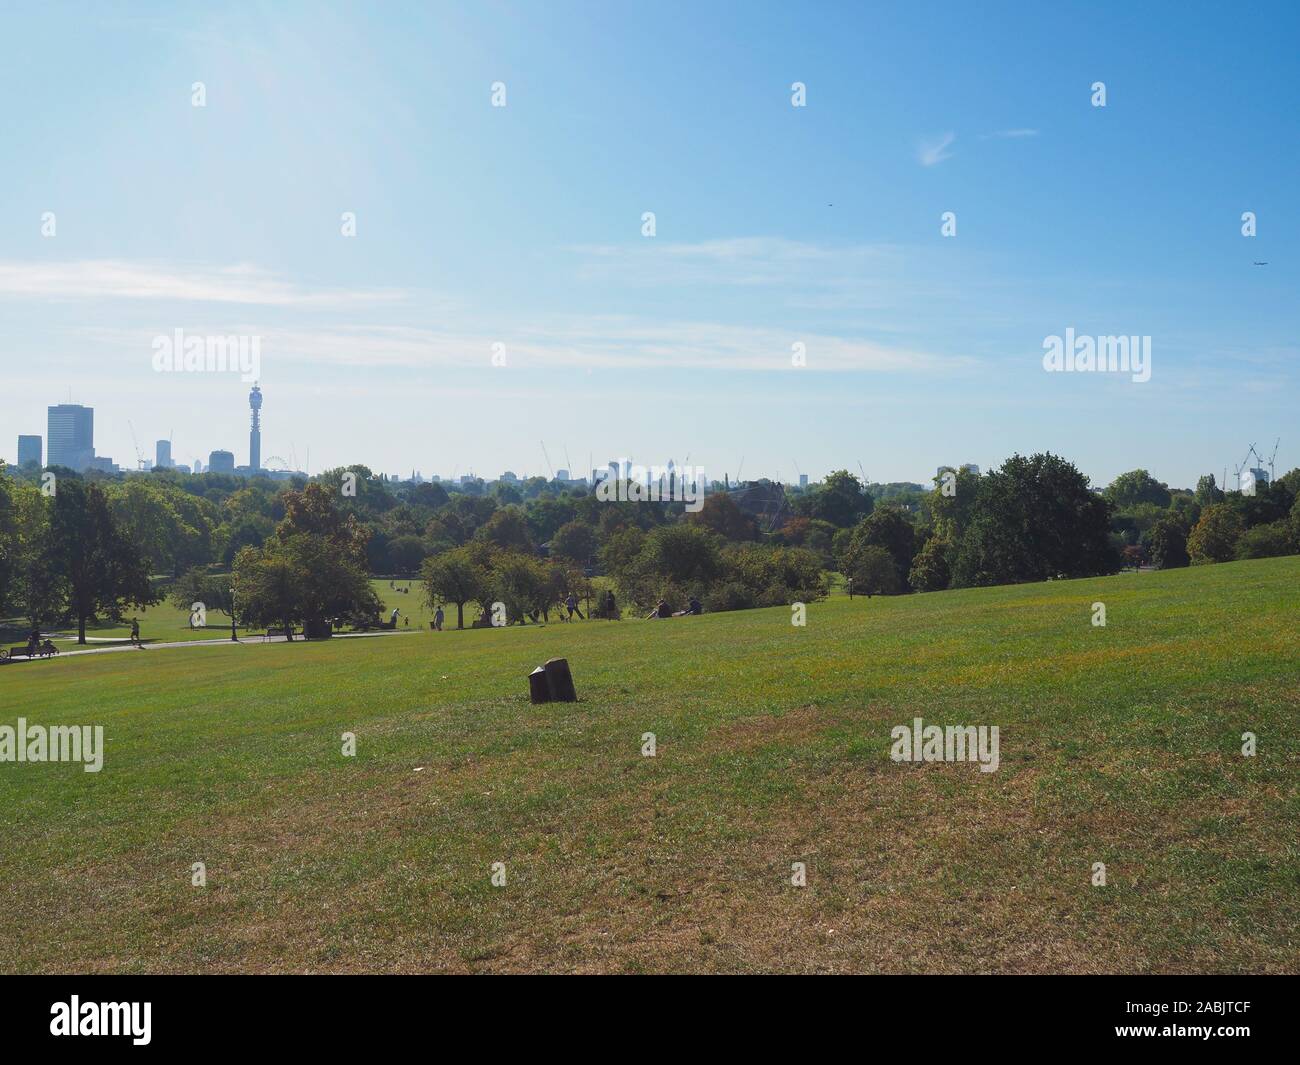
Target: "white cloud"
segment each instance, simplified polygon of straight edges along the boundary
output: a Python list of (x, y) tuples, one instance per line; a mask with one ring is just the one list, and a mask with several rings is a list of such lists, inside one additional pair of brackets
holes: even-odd
[(312, 289), (283, 280), (272, 273), (247, 264), (219, 267), (191, 264), (142, 263), (113, 260), (83, 260), (59, 263), (0, 261), (0, 297), (41, 298), (60, 300), (118, 299), (231, 303), (291, 307), (332, 306), (389, 302), (404, 298), (404, 293), (392, 290), (360, 290)]
[[(655, 322), (620, 316), (589, 316), (500, 329), (494, 333), (364, 325), (305, 330), (241, 326), (233, 331), (260, 334), (264, 367), (280, 359), (333, 367), (358, 369), (480, 367), (492, 372), (504, 372), (491, 366), (492, 344), (504, 343), (507, 367), (524, 368), (648, 369), (686, 371), (693, 369), (804, 372), (791, 366), (792, 344), (802, 342), (807, 350), (807, 368), (816, 371), (944, 373), (962, 370), (971, 364), (970, 359), (938, 355), (865, 339), (708, 322)], [(131, 345), (148, 350), (138, 336)]]
[[(820, 371), (900, 372), (928, 374), (960, 371), (974, 364), (970, 358), (939, 355), (900, 345), (853, 337), (698, 321), (649, 321), (626, 316), (585, 316), (524, 324), (492, 332), (362, 324), (314, 328), (242, 323), (209, 328), (198, 322), (185, 326), (189, 335), (228, 334), (259, 336), (263, 370), (271, 371), (277, 362), (348, 370), (481, 368), (498, 373), (506, 372), (491, 365), (494, 343), (504, 343), (507, 369), (591, 369), (722, 370), (804, 372), (791, 364), (792, 344), (802, 341), (807, 351), (807, 370)], [(151, 365), (153, 329), (92, 328), (78, 331), (83, 353), (87, 344), (145, 368)]]
[(897, 271), (902, 250), (892, 245), (822, 245), (772, 237), (747, 237), (680, 243), (648, 240), (616, 245), (583, 245), (567, 249), (584, 257), (578, 269), (579, 279), (650, 285), (790, 286), (798, 284), (821, 288), (857, 282), (870, 273), (886, 278)]
[(955, 133), (950, 131), (937, 138), (921, 142), (918, 146), (918, 160), (922, 166), (929, 167), (951, 158), (953, 154), (947, 150), (955, 141)]
[(1026, 128), (1014, 128), (1012, 129), (1002, 130), (982, 135), (982, 139), (1016, 139), (1034, 137), (1038, 136), (1040, 131), (1038, 129)]

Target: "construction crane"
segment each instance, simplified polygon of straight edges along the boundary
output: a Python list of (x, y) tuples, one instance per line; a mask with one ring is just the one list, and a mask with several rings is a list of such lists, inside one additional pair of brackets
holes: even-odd
[(1272, 484), (1275, 479), (1275, 460), (1279, 445), (1280, 445), (1280, 436), (1276, 442), (1268, 463), (1270, 474), (1270, 484)]
[(139, 446), (137, 437), (132, 422), (128, 418), (128, 423), (137, 457), (138, 464), (137, 469), (141, 471), (145, 470), (149, 468), (145, 458)]
[(539, 441), (541, 446), (546, 463), (552, 480), (554, 479), (554, 469), (551, 463), (544, 441)]

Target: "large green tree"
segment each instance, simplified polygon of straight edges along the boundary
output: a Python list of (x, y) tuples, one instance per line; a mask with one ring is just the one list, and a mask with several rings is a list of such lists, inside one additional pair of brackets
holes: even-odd
[(292, 631), (302, 618), (298, 588), (307, 576), (292, 557), (276, 549), (276, 544), (268, 544), (265, 550), (249, 547), (243, 548), (236, 557), (232, 577), (234, 592), (246, 624), (282, 627), (288, 640), (292, 641)]
[(1090, 489), (1087, 478), (1066, 460), (1048, 453), (1026, 457), (1015, 454), (999, 469), (981, 477), (969, 522), (956, 554), (953, 576), (955, 586), (976, 586), (1043, 580), (1053, 576), (1080, 577), (1116, 573), (1122, 562), (1109, 537), (1110, 504)]
[(596, 553), (597, 545), (595, 531), (591, 525), (575, 520), (562, 525), (555, 533), (550, 542), (550, 554), (554, 557), (570, 560), (584, 566), (590, 564)]
[(821, 485), (798, 497), (794, 508), (799, 515), (826, 521), (838, 527), (848, 527), (854, 525), (859, 519), (872, 511), (874, 501), (860, 480), (846, 470), (838, 470), (829, 474)]
[(707, 494), (699, 510), (686, 515), (686, 521), (701, 525), (726, 540), (736, 542), (755, 541), (760, 538), (758, 526), (754, 518), (743, 512), (729, 493), (724, 491)]
[(1141, 504), (1152, 504), (1161, 508), (1168, 508), (1171, 496), (1167, 485), (1154, 479), (1146, 469), (1138, 469), (1118, 475), (1105, 491), (1105, 498), (1119, 509), (1131, 508)]
[(900, 594), (906, 589), (899, 576), (895, 559), (884, 547), (868, 543), (854, 553), (844, 574), (846, 578), (852, 581), (852, 589), (854, 593), (870, 596), (877, 594), (888, 595)]
[(349, 498), (341, 495), (341, 490), (324, 483), (314, 482), (304, 486), (302, 490), (286, 492), (283, 498), (284, 516), (276, 529), (276, 536), (283, 543), (295, 535), (306, 534), (323, 537), (339, 548), (352, 564), (364, 571), (366, 564), (366, 545), (371, 533), (353, 514), (343, 511), (342, 501)]
[(151, 587), (147, 558), (115, 522), (104, 493), (97, 485), (65, 477), (58, 480), (53, 498), (50, 526), (50, 547), (55, 568), (66, 588), (68, 612), (77, 620), (78, 644), (85, 644), (86, 621), (101, 614), (118, 619), (127, 606), (144, 607), (159, 601)]
[(1236, 557), (1237, 542), (1245, 528), (1243, 521), (1231, 503), (1224, 502), (1205, 507), (1198, 522), (1187, 539), (1187, 550), (1192, 564), (1196, 565), (1230, 561)]
[(1190, 562), (1187, 547), (1187, 529), (1179, 517), (1167, 516), (1156, 521), (1150, 530), (1149, 545), (1149, 554), (1152, 565), (1158, 569), (1186, 567)]
[(365, 569), (359, 565), (351, 551), (337, 540), (315, 533), (299, 533), (268, 543), (262, 550), (245, 548), (236, 559), (233, 581), (234, 602), (246, 624), (283, 624), (287, 633), (300, 621), (306, 636), (325, 634), (327, 624), (332, 618), (377, 617), (381, 606), (369, 583)]
[(943, 590), (949, 586), (951, 575), (947, 559), (951, 544), (937, 537), (930, 537), (914, 558), (908, 577), (908, 582), (913, 589), (921, 592)]
[(4, 611), (18, 613), (37, 629), (54, 624), (62, 613), (67, 599), (67, 583), (54, 555), (50, 532), (52, 502), (33, 483), (13, 482), (10, 495), (9, 534), (0, 538), (0, 553), (5, 556), (11, 569)]
[(182, 574), (173, 582), (170, 592), (171, 603), (179, 609), (192, 615), (197, 603), (205, 614), (210, 611), (218, 612), (230, 618), (230, 639), (237, 642), (236, 619), (232, 578), (230, 574), (212, 573), (201, 567), (193, 567)]
[(534, 548), (523, 512), (519, 507), (511, 505), (497, 509), (476, 532), (474, 537), (501, 549), (517, 551), (529, 554), (533, 553)]
[(464, 629), (464, 605), (468, 602), (483, 600), (487, 595), (490, 584), (490, 574), (483, 562), (483, 555), (472, 548), (464, 547), (451, 550), (425, 560), (420, 575), (426, 591), (426, 599), (431, 609), (445, 602), (455, 604), (457, 608), (457, 629)]
[(867, 547), (880, 547), (887, 551), (894, 563), (898, 579), (895, 586), (901, 591), (907, 590), (907, 583), (916, 549), (916, 535), (914, 527), (902, 511), (892, 506), (882, 506), (863, 519), (855, 528), (841, 563), (847, 575), (857, 569), (859, 556)]

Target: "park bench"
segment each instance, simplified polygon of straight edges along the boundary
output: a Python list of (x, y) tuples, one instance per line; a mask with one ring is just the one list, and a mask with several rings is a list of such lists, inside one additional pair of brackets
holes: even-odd
[(20, 657), (28, 658), (37, 657), (50, 657), (59, 653), (58, 649), (49, 640), (45, 640), (34, 652), (30, 652), (27, 646), (12, 647), (6, 650), (0, 648), (0, 659), (12, 659)]
[(287, 630), (283, 627), (270, 627), (263, 636), (264, 642), (272, 637), (291, 636), (296, 636), (300, 635), (299, 631), (295, 629), (289, 629)]

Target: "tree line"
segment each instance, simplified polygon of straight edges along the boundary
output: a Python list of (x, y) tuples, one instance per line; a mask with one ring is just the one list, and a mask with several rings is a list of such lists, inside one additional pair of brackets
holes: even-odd
[(1192, 489), (1172, 489), (1141, 469), (1125, 473), (1099, 492), (1075, 466), (1057, 455), (1014, 456), (984, 476), (962, 469), (936, 477), (933, 485), (869, 485), (842, 469), (803, 492), (772, 488), (783, 508), (777, 517), (746, 511), (744, 497), (715, 484), (697, 512), (678, 502), (602, 502), (591, 489), (537, 479), (489, 486), (396, 483), (357, 465), (287, 482), (230, 475), (185, 475), (170, 471), (118, 476), (0, 468), (0, 616), (27, 619), (34, 625), (74, 624), (83, 639), (87, 623), (153, 604), (166, 590), (177, 604), (199, 601), (241, 623), (320, 631), (332, 621), (374, 624), (380, 611), (367, 579), (374, 574), (421, 575), (429, 600), (456, 606), (459, 625), (466, 605), (502, 603), (511, 622), (542, 617), (569, 594), (588, 600), (593, 576), (603, 577), (622, 603), (644, 611), (663, 598), (676, 610), (694, 596), (710, 611), (814, 601), (842, 578), (855, 594), (896, 594), (1111, 573), (1128, 564), (1167, 568), (1300, 552), (1300, 469), (1249, 493), (1222, 490), (1208, 474)]

